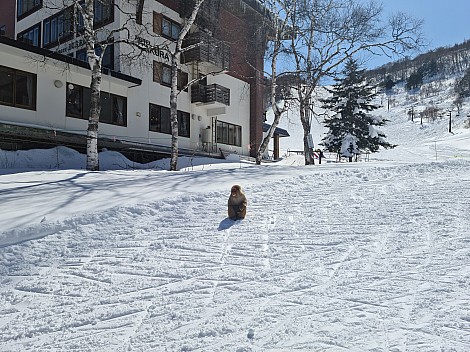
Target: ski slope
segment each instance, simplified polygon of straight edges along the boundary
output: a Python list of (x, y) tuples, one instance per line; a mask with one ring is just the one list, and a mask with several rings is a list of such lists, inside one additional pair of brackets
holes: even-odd
[[(191, 159), (192, 165), (172, 173), (161, 170), (116, 170), (89, 172), (80, 169), (44, 170), (25, 169), (18, 153), (15, 164), (21, 174), (5, 168), (0, 176), (0, 351), (238, 351), (375, 351), (449, 351), (466, 352), (470, 350), (470, 214), (470, 133), (463, 127), (465, 118), (456, 119), (454, 135), (447, 133), (445, 120), (423, 125), (408, 120), (402, 104), (388, 113), (391, 121), (385, 132), (399, 147), (370, 156), (370, 162), (350, 163), (330, 162), (304, 167), (300, 156), (258, 166), (243, 161), (221, 162)], [(248, 198), (248, 218), (234, 223), (225, 217), (230, 185), (241, 183)], [(291, 142), (281, 139), (281, 148), (298, 148), (300, 130), (291, 127)], [(55, 154), (66, 153), (70, 163), (74, 159), (68, 150), (58, 150)]]

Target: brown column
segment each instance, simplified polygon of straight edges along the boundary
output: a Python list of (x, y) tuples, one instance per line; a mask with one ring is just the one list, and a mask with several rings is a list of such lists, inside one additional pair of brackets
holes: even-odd
[(278, 160), (280, 156), (279, 157), (280, 151), (280, 138), (279, 134), (274, 133), (274, 160)]

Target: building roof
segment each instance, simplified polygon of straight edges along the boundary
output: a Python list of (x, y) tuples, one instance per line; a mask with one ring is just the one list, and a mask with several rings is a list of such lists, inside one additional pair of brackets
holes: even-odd
[[(290, 137), (290, 135), (287, 131), (287, 130), (280, 128), (276, 127), (275, 131), (274, 133), (279, 135), (281, 137)], [(267, 132), (271, 126), (271, 125), (267, 123), (263, 123), (263, 132)]]

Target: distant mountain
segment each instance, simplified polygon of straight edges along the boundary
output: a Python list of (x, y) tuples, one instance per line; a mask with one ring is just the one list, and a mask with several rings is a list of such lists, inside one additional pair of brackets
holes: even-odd
[(444, 79), (463, 75), (470, 67), (470, 39), (460, 44), (456, 44), (451, 47), (443, 47), (423, 53), (412, 59), (408, 57), (397, 61), (385, 64), (378, 68), (366, 72), (368, 79), (377, 83), (382, 83), (388, 80), (395, 82), (405, 82), (417, 74), (424, 81), (428, 81), (438, 79)]

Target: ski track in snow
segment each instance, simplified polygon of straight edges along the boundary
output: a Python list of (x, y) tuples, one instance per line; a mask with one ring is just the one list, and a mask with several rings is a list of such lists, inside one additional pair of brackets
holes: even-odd
[[(210, 192), (183, 196), (153, 203), (111, 209), (65, 221), (56, 226), (57, 231), (43, 238), (0, 248), (0, 351), (359, 351), (468, 351), (470, 347), (469, 278), (470, 178), (468, 161), (379, 168), (339, 169), (335, 172), (309, 174), (246, 187), (249, 202), (247, 219), (227, 225), (225, 192)], [(276, 189), (289, 189), (289, 194), (278, 194)], [(186, 219), (200, 219), (191, 224)]]

